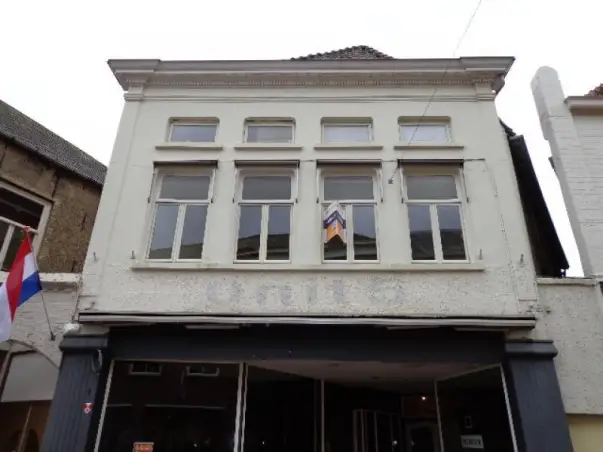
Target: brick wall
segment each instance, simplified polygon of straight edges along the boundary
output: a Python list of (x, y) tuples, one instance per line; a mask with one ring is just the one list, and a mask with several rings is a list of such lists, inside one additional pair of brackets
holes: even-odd
[(0, 180), (46, 199), (52, 204), (42, 243), (38, 252), (38, 261), (41, 272), (81, 272), (97, 210), (102, 187), (78, 177), (67, 171), (55, 166), (32, 153), (4, 140), (0, 136)]

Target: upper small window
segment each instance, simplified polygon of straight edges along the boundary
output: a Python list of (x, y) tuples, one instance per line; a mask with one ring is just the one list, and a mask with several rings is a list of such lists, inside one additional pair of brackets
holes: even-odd
[(345, 142), (349, 143), (354, 142), (372, 142), (372, 125), (370, 120), (344, 122), (342, 121), (331, 121), (327, 120), (322, 123), (323, 133), (323, 142), (328, 143), (338, 143)]
[(215, 142), (217, 130), (217, 121), (199, 122), (194, 122), (176, 121), (171, 124), (170, 137), (170, 142)]
[(247, 120), (245, 124), (245, 141), (251, 143), (293, 143), (294, 122), (291, 120)]
[(400, 140), (404, 142), (441, 142), (441, 143), (450, 141), (450, 133), (448, 123), (444, 122), (400, 122)]

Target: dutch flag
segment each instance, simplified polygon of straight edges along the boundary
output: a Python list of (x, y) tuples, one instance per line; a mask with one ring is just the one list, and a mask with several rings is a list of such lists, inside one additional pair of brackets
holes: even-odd
[(11, 268), (5, 281), (0, 287), (0, 342), (9, 339), (16, 310), (20, 306), (34, 295), (42, 290), (41, 283), (30, 241), (28, 231), (18, 251)]

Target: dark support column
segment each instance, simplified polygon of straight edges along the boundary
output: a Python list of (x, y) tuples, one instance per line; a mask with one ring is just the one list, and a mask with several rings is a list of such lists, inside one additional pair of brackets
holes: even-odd
[(519, 448), (519, 452), (569, 452), (573, 450), (567, 421), (553, 359), (556, 355), (557, 351), (551, 342), (507, 342), (506, 347), (506, 359), (505, 372)]
[[(66, 336), (61, 343), (61, 348), (63, 355), (60, 371), (41, 450), (45, 452), (85, 452), (92, 451), (96, 435), (110, 360), (104, 353), (107, 347), (107, 338), (103, 336)], [(92, 402), (92, 410), (89, 414), (84, 411), (85, 403)]]

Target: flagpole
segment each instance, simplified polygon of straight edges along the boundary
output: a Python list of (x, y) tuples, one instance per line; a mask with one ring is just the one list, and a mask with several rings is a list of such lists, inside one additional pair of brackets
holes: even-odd
[[(52, 332), (52, 327), (46, 303), (44, 296), (43, 288), (39, 293), (41, 298), (46, 318), (49, 329), (50, 336), (50, 340), (53, 341), (55, 340), (55, 335), (53, 331)], [(37, 256), (31, 240), (29, 233), (30, 227), (26, 225), (25, 230), (26, 239), (32, 251), (34, 258), (33, 260), (36, 271), (39, 275), (39, 270), (37, 262)]]

